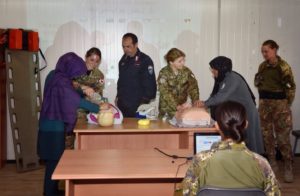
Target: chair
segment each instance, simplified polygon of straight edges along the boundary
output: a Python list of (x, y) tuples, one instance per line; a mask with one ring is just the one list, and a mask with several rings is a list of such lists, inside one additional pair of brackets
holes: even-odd
[(293, 153), (295, 156), (296, 152), (297, 144), (298, 140), (300, 137), (300, 130), (293, 130), (292, 133), (293, 136), (295, 136), (295, 141), (293, 149)]
[(207, 187), (202, 187), (197, 194), (197, 196), (266, 196), (266, 195), (261, 189), (253, 188), (241, 188), (237, 189), (225, 188)]

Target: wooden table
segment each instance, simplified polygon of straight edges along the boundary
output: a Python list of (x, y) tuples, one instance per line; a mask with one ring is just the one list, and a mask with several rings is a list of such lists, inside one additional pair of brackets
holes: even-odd
[[(173, 159), (164, 155), (152, 148), (147, 150), (66, 150), (62, 156), (52, 176), (52, 179), (59, 180), (66, 180), (65, 186), (66, 196), (97, 196), (101, 195), (110, 196), (129, 196), (170, 196), (174, 194), (175, 183), (181, 182), (185, 175), (188, 165), (185, 159)], [(170, 154), (175, 154), (181, 156), (192, 156), (188, 150), (163, 150)]]
[(76, 135), (77, 143), (77, 149), (152, 149), (153, 147), (157, 147), (167, 149), (188, 149), (193, 153), (193, 136), (194, 132), (214, 132), (218, 131), (214, 128), (180, 128), (172, 126), (168, 122), (164, 122), (160, 120), (156, 120), (152, 121), (148, 127), (140, 127), (137, 123), (138, 120), (133, 118), (125, 118), (122, 125), (114, 125), (110, 127), (101, 127), (98, 125), (88, 124), (85, 122), (78, 122), (74, 130)]

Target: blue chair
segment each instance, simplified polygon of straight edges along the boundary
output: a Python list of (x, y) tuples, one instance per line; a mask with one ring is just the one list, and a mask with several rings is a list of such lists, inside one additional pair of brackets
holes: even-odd
[(246, 188), (236, 189), (226, 188), (208, 187), (202, 187), (197, 194), (197, 196), (266, 196), (266, 195), (261, 189), (253, 188)]

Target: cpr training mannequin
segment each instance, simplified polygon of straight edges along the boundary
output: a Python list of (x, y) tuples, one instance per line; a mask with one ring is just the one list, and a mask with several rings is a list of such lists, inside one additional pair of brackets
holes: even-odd
[(211, 125), (212, 124), (210, 115), (205, 108), (194, 107), (190, 104), (186, 103), (179, 107), (176, 112), (173, 120), (176, 120), (176, 124), (179, 126), (184, 127), (206, 127)]

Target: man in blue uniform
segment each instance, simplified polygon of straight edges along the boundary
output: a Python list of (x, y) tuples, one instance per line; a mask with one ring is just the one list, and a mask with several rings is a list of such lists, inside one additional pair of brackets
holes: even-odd
[(153, 62), (149, 56), (141, 52), (138, 48), (138, 39), (136, 35), (132, 33), (126, 33), (122, 39), (122, 45), (124, 54), (119, 62), (119, 77), (117, 85), (117, 92), (116, 103), (119, 108), (122, 112), (125, 117), (135, 117), (137, 108), (142, 104), (149, 103), (151, 99), (155, 98), (157, 89), (154, 69)]

